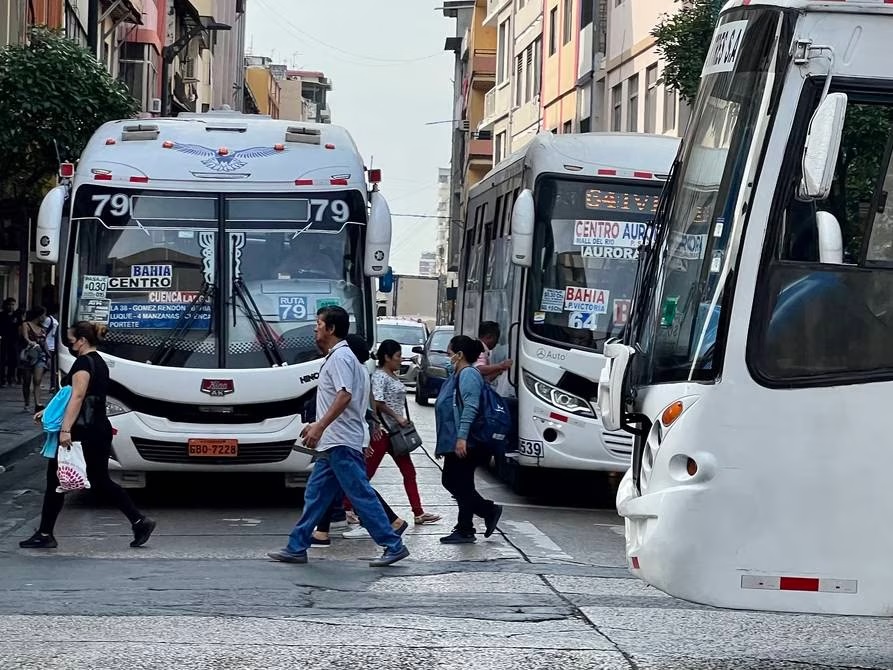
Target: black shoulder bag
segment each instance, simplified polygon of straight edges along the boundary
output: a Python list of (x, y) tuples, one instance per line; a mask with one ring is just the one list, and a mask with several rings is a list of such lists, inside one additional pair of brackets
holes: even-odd
[(391, 416), (379, 411), (379, 418), (389, 438), (392, 452), (396, 456), (407, 455), (422, 445), (422, 441), (413, 423), (410, 418), (408, 402), (404, 396), (406, 412), (407, 424), (403, 427)]

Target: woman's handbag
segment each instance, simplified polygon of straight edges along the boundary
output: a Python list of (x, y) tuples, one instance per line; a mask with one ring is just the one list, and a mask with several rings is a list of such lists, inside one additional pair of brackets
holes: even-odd
[(380, 412), (381, 422), (389, 438), (391, 449), (394, 456), (398, 456), (407, 455), (422, 445), (422, 441), (416, 429), (409, 416), (409, 410), (408, 403), (405, 399), (406, 415), (408, 422), (405, 426), (401, 426), (392, 416)]

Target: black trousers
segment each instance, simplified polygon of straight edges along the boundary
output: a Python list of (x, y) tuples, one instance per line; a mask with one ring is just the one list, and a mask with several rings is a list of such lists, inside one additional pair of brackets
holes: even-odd
[(0, 340), (0, 384), (6, 383), (11, 384), (17, 380), (18, 354), (14, 338), (5, 337)]
[[(102, 434), (89, 440), (85, 439), (82, 443), (87, 469), (87, 476), (91, 486), (91, 491), (95, 491), (118, 508), (129, 520), (133, 525), (144, 517), (135, 506), (127, 493), (118, 485), (111, 480), (108, 469), (108, 461), (111, 449), (111, 435)], [(46, 474), (46, 485), (39, 533), (52, 534), (58, 517), (64, 504), (64, 493), (57, 493), (56, 488), (59, 484), (57, 473), (58, 461), (54, 458), (49, 461)]]
[(480, 466), (485, 465), (491, 455), (487, 449), (476, 446), (469, 443), (466, 458), (459, 458), (455, 453), (447, 454), (444, 458), (444, 466), (442, 474), (442, 483), (445, 489), (455, 497), (458, 505), (458, 520), (456, 529), (462, 533), (473, 534), (475, 530), (473, 517), (476, 515), (485, 519), (494, 513), (495, 502), (484, 498), (477, 492), (475, 484), (475, 470)]

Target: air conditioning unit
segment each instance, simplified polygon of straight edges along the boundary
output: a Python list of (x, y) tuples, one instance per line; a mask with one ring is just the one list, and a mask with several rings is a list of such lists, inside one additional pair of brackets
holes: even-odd
[(457, 122), (457, 129), (463, 132), (469, 132), (470, 128), (469, 121), (470, 120), (464, 119)]
[(162, 110), (161, 107), (161, 99), (157, 98), (153, 98), (150, 102), (150, 113), (160, 114)]

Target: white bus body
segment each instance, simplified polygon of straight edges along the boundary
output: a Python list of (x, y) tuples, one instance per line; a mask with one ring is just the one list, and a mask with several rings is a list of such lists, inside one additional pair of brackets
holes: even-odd
[(665, 592), (693, 601), (730, 608), (888, 616), (893, 615), (893, 536), (886, 524), (893, 459), (887, 416), (893, 394), (893, 199), (886, 198), (893, 185), (893, 76), (889, 56), (893, 5), (877, 2), (771, 2), (736, 0), (722, 9), (691, 120), (657, 216), (652, 248), (645, 254), (628, 329), (622, 342), (608, 344), (599, 402), (605, 425), (625, 428), (637, 434), (632, 467), (621, 483), (616, 504), (625, 521), (628, 562), (633, 573)]
[[(294, 123), (227, 111), (151, 120), (110, 122), (99, 129), (85, 148), (73, 178), (49, 192), (40, 210), (37, 254), (42, 261), (61, 263), (62, 323), (84, 320), (107, 323), (111, 332), (100, 349), (112, 372), (108, 410), (115, 432), (111, 470), (126, 486), (144, 486), (147, 471), (282, 472), (288, 486), (302, 486), (310, 467), (309, 456), (292, 450), (303, 426), (302, 412), (312, 399), (321, 363), (313, 333), (317, 308), (338, 303), (350, 312), (353, 330), (374, 342), (375, 294), (370, 277), (386, 273), (390, 243), (390, 213), (377, 187), (368, 188), (363, 160), (348, 132), (336, 126)], [(60, 368), (67, 371), (74, 359), (62, 348)]]
[(522, 151), (495, 167), (469, 194), (457, 308), (457, 331), (476, 338), (480, 323), (493, 320), (501, 326), (501, 342), (492, 353), (491, 363), (511, 358), (516, 362), (508, 377), (517, 401), (517, 448), (500, 464), (501, 474), (519, 491), (530, 488), (534, 475), (546, 469), (621, 472), (627, 470), (633, 442), (623, 431), (604, 432), (595, 410), (603, 341), (623, 328), (636, 270), (638, 249), (645, 226), (650, 221), (678, 145), (676, 138), (652, 135), (598, 133), (558, 135), (543, 132)]

